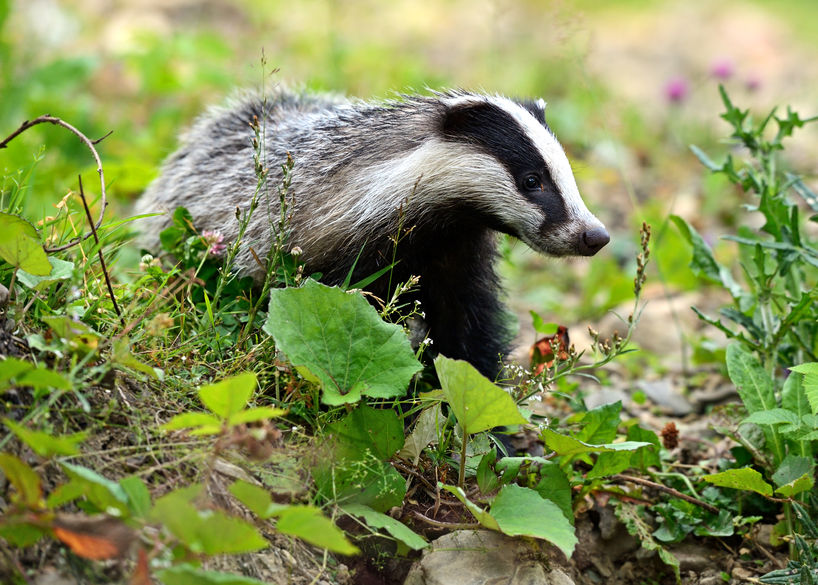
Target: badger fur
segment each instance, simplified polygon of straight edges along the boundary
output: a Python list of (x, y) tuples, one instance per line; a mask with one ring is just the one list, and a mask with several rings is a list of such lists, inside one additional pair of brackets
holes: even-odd
[[(191, 211), (197, 230), (219, 230), (228, 241), (237, 237), (236, 209), (247, 209), (256, 189), (251, 121), (257, 118), (264, 126), (264, 153), (272, 194), (264, 196), (247, 229), (237, 261), (239, 271), (260, 280), (265, 272), (249, 249), (263, 259), (274, 238), (280, 204), (273, 188), (281, 179), (281, 164), (292, 155), (289, 247), (300, 247), (307, 274), (319, 272), (326, 284), (342, 283), (354, 265), (353, 281), (372, 274), (393, 261), (393, 239), (402, 225), (410, 230), (397, 244), (394, 269), (367, 288), (381, 298), (389, 298), (389, 286), (419, 275), (419, 289), (415, 291), (436, 353), (468, 361), (489, 378), (497, 375), (509, 341), (495, 269), (497, 231), (515, 236), (537, 251), (551, 256), (594, 255), (610, 240), (606, 230), (584, 205), (564, 151), (544, 120), (545, 104), (457, 91), (371, 103), (278, 88), (265, 96), (244, 96), (203, 116), (184, 137), (182, 147), (167, 159), (160, 175), (137, 203), (138, 213), (169, 212), (181, 205)], [(145, 247), (157, 249), (159, 232), (170, 223), (169, 213), (143, 221)]]

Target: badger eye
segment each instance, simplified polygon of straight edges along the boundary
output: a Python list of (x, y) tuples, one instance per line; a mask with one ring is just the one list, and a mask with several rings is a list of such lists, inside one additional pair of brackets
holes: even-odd
[(541, 189), (541, 182), (539, 177), (535, 174), (530, 174), (525, 177), (523, 181), (524, 187), (529, 190), (534, 190)]

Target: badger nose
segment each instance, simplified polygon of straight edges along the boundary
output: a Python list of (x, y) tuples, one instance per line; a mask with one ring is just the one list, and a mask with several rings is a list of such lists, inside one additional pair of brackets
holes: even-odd
[(590, 256), (594, 255), (610, 241), (610, 237), (608, 233), (603, 227), (587, 230), (581, 234), (579, 244), (579, 253), (584, 256)]

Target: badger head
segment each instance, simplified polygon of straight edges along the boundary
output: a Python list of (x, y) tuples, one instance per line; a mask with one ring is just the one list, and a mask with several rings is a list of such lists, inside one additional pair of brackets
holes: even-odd
[(536, 250), (552, 256), (594, 255), (609, 242), (610, 237), (602, 223), (588, 210), (580, 196), (572, 170), (563, 149), (545, 121), (545, 101), (518, 102), (502, 97), (491, 97), (469, 94), (449, 94), (441, 100), (445, 108), (441, 119), (440, 134), (451, 158), (448, 162), (449, 181), (461, 197), (465, 195), (469, 204), (480, 211), (496, 229), (517, 237)]

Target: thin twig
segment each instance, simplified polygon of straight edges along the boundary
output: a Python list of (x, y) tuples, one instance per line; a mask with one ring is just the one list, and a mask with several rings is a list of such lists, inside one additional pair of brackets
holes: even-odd
[(78, 175), (80, 197), (82, 201), (91, 230), (92, 235), (96, 244), (98, 255), (105, 280), (112, 303), (116, 313), (120, 320), (121, 326), (125, 329), (125, 323), (118, 305), (112, 286), (99, 239), (84, 192), (81, 175)]
[(432, 519), (419, 512), (415, 511), (412, 514), (418, 519), (425, 523), (437, 528), (442, 528), (454, 530), (461, 530), (478, 529), (481, 525), (478, 523), (452, 523), (444, 522)]
[(621, 474), (613, 475), (613, 479), (635, 483), (639, 484), (659, 490), (698, 506), (714, 514), (719, 514), (719, 509), (712, 505), (674, 489), (650, 480), (638, 477)]
[(89, 218), (92, 227), (92, 233), (78, 236), (64, 244), (53, 248), (43, 247), (47, 253), (53, 253), (67, 249), (92, 236), (95, 230), (101, 226), (107, 205), (104, 174), (100, 157), (94, 146), (109, 136), (111, 132), (100, 138), (93, 141), (75, 127), (59, 118), (47, 114), (31, 120), (24, 121), (19, 128), (0, 142), (0, 149), (6, 148), (9, 142), (33, 126), (44, 123), (48, 123), (63, 127), (77, 136), (87, 147), (91, 152), (97, 164), (97, 171), (100, 177), (100, 215), (95, 225)]

